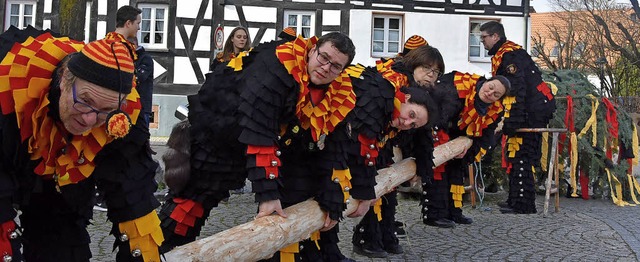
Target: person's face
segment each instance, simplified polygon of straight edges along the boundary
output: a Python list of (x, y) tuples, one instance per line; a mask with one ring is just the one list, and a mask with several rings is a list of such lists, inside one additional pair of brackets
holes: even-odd
[(437, 79), (440, 75), (441, 73), (437, 68), (437, 66), (426, 67), (422, 66), (418, 66), (418, 67), (414, 69), (413, 75), (414, 81), (420, 85), (422, 87), (428, 88), (433, 87)]
[(488, 50), (490, 50), (499, 40), (498, 34), (491, 34), (485, 31), (481, 31), (480, 40), (483, 44), (485, 49)]
[(135, 20), (130, 20), (125, 23), (125, 27), (127, 31), (127, 36), (126, 34), (125, 38), (137, 37), (137, 33), (140, 28), (141, 19), (141, 15), (139, 13), (136, 18)]
[(247, 43), (247, 35), (245, 31), (243, 30), (237, 30), (234, 35), (232, 39), (232, 42), (234, 47), (234, 51), (238, 52), (242, 50), (244, 50), (243, 49)]
[(428, 121), (428, 113), (425, 107), (417, 104), (407, 102), (401, 104), (400, 115), (396, 118), (392, 120), (391, 125), (399, 130), (407, 130), (424, 126)]
[(505, 93), (505, 87), (500, 81), (496, 80), (491, 80), (489, 81), (485, 81), (481, 87), (478, 93), (480, 99), (485, 103), (491, 104), (497, 101), (503, 97)]
[(60, 117), (67, 131), (74, 135), (79, 135), (93, 128), (104, 124), (108, 113), (117, 109), (119, 104), (119, 93), (115, 91), (102, 87), (81, 79), (76, 78), (74, 82), (69, 82), (68, 80), (64, 80), (60, 99), (59, 103)]
[(326, 42), (321, 46), (314, 46), (310, 52), (308, 52), (308, 60), (307, 69), (309, 76), (311, 82), (317, 85), (327, 84), (333, 81), (343, 70), (349, 59), (347, 54), (342, 53), (330, 42)]

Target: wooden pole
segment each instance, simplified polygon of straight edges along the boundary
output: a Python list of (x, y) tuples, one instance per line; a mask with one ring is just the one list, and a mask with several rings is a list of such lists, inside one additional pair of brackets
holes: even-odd
[[(266, 216), (244, 224), (226, 230), (214, 235), (176, 248), (165, 255), (167, 261), (255, 261), (269, 258), (277, 251), (286, 246), (309, 238), (310, 234), (322, 228), (324, 222), (325, 214), (320, 208), (317, 202), (312, 200), (308, 200), (285, 209), (289, 218), (284, 218), (277, 215)], [(377, 185), (375, 186), (376, 196), (379, 197), (389, 192), (399, 185), (415, 176), (415, 161), (411, 159), (405, 159), (387, 168), (379, 170), (376, 177)], [(434, 149), (434, 162), (436, 166), (448, 161), (471, 146), (472, 142), (468, 137), (459, 137)], [(357, 208), (357, 200), (349, 199), (347, 203), (347, 208), (343, 213), (345, 217)]]
[(474, 168), (473, 164), (468, 166), (469, 174), (469, 175), (470, 195), (472, 209), (476, 207), (476, 196), (475, 183)]
[[(557, 146), (558, 134), (559, 133), (555, 132), (551, 135), (553, 136), (552, 141), (552, 145), (550, 161), (548, 169), (548, 176), (546, 182), (545, 198), (544, 205), (543, 217), (546, 217), (548, 213), (548, 208), (551, 188), (551, 184), (552, 178), (555, 173), (554, 169), (556, 169), (557, 159), (556, 154), (557, 156)], [(556, 196), (558, 194), (557, 190), (556, 192)], [(556, 184), (556, 187), (558, 187), (558, 184)]]

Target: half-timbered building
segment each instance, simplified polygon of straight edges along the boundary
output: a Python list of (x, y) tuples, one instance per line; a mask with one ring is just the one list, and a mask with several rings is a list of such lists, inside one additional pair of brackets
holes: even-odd
[[(226, 34), (239, 24), (249, 29), (253, 45), (275, 39), (277, 34), (285, 27), (295, 27), (298, 33), (307, 37), (337, 31), (349, 34), (358, 49), (354, 62), (370, 65), (382, 57), (391, 57), (402, 51), (402, 46), (405, 39), (415, 34), (423, 36), (429, 43), (440, 50), (445, 60), (447, 71), (454, 70), (484, 74), (490, 73), (490, 59), (480, 42), (480, 25), (489, 20), (498, 20), (504, 24), (508, 38), (527, 47), (529, 31), (528, 0), (302, 0), (86, 0), (86, 8), (76, 15), (84, 16), (84, 41), (90, 41), (102, 38), (106, 33), (115, 29), (115, 13), (121, 5), (133, 5), (143, 10), (139, 41), (153, 57), (155, 62), (154, 73), (154, 115), (151, 133), (155, 136), (167, 136), (177, 119), (173, 115), (177, 106), (186, 103), (186, 95), (195, 93), (204, 81), (215, 47), (214, 37), (216, 27), (221, 26)], [(24, 27), (29, 25), (58, 32), (61, 0), (0, 0), (0, 26), (5, 30), (10, 26)]]

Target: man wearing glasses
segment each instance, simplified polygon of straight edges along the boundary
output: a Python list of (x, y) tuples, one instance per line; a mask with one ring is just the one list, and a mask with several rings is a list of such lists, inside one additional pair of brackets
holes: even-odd
[(508, 163), (507, 171), (509, 179), (509, 193), (506, 203), (499, 203), (501, 213), (529, 214), (536, 213), (535, 198), (535, 172), (540, 170), (541, 148), (541, 133), (516, 133), (517, 128), (541, 128), (546, 127), (556, 108), (554, 96), (546, 83), (542, 81), (542, 77), (539, 69), (524, 48), (506, 39), (503, 25), (495, 21), (491, 21), (481, 25), (481, 41), (492, 57), (492, 75), (501, 75), (507, 77), (511, 84), (510, 94), (502, 101), (505, 107), (503, 132), (507, 137), (507, 144), (512, 146), (506, 151)]
[[(103, 39), (86, 44), (63, 37), (55, 37), (48, 33), (31, 28), (23, 30), (12, 28), (2, 35), (3, 39), (10, 39), (9, 45), (0, 49), (0, 107), (2, 111), (0, 118), (0, 212), (0, 260), (10, 261), (87, 261), (91, 258), (90, 241), (86, 226), (90, 223), (96, 185), (104, 192), (109, 208), (107, 217), (114, 224), (111, 232), (116, 238), (117, 253), (115, 261), (159, 261), (158, 247), (163, 240), (159, 219), (155, 210), (159, 203), (153, 195), (157, 187), (154, 178), (156, 165), (147, 149), (141, 124), (140, 100), (133, 82), (134, 65), (128, 47), (120, 41)], [(17, 213), (14, 206), (21, 211), (20, 226), (13, 221)]]
[[(333, 261), (345, 259), (339, 252), (321, 254), (316, 245), (337, 246), (325, 243), (338, 242), (337, 231), (332, 230), (340, 218), (345, 207), (345, 194), (350, 193), (356, 199), (370, 199), (362, 192), (370, 192), (370, 181), (350, 182), (344, 146), (334, 138), (336, 127), (355, 106), (355, 97), (349, 77), (343, 70), (355, 57), (355, 48), (349, 37), (341, 33), (329, 33), (319, 38), (313, 37), (306, 39), (300, 36), (294, 40), (264, 43), (256, 47), (246, 56), (233, 59), (227, 64), (222, 64), (210, 73), (197, 95), (189, 96), (190, 147), (191, 157), (190, 172), (175, 184), (169, 182), (174, 177), (166, 177), (170, 195), (160, 213), (165, 240), (162, 250), (167, 251), (174, 247), (194, 241), (211, 209), (223, 199), (229, 197), (229, 190), (242, 187), (246, 178), (252, 181), (252, 188), (259, 206), (258, 218), (274, 214), (287, 217), (282, 208), (313, 198), (326, 213), (323, 232), (312, 235), (312, 239), (297, 243), (277, 253), (273, 259), (279, 261), (280, 257), (297, 258), (309, 261), (321, 260)], [(370, 201), (363, 201), (353, 215), (362, 216), (368, 209)], [(168, 174), (171, 167), (166, 166)]]

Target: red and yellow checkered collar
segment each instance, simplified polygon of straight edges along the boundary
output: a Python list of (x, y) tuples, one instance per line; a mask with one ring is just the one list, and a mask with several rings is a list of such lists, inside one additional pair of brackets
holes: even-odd
[(481, 76), (480, 75), (456, 72), (454, 76), (454, 84), (458, 92), (459, 98), (464, 99), (464, 107), (460, 114), (460, 118), (457, 124), (461, 131), (466, 129), (467, 136), (474, 137), (481, 137), (483, 130), (496, 121), (503, 109), (501, 102), (497, 101), (488, 106), (487, 113), (483, 116), (478, 113), (475, 108), (475, 100), (477, 96), (476, 85)]
[(392, 67), (395, 62), (393, 59), (388, 59), (386, 60), (380, 60), (376, 61), (376, 69), (386, 80), (392, 84), (395, 90), (394, 107), (392, 119), (397, 118), (400, 114), (401, 104), (406, 102), (406, 97), (404, 93), (400, 91), (401, 88), (409, 85), (409, 79), (407, 75), (398, 72), (392, 69)]
[(314, 106), (309, 96), (309, 82), (310, 80), (307, 69), (307, 61), (308, 53), (317, 41), (317, 37), (313, 37), (308, 39), (298, 36), (295, 40), (282, 44), (276, 48), (276, 56), (299, 85), (299, 91), (298, 100), (296, 106), (296, 115), (301, 122), (301, 126), (305, 129), (311, 129), (312, 136), (314, 141), (318, 141), (321, 135), (330, 133), (346, 116), (355, 106), (356, 97), (348, 74), (343, 71), (339, 76), (330, 83), (324, 97), (319, 103)]
[(503, 44), (502, 44), (498, 50), (497, 50), (495, 55), (491, 58), (492, 66), (492, 75), (495, 76), (498, 68), (502, 62), (503, 55), (508, 52), (514, 51), (515, 50), (522, 49), (522, 47), (511, 41), (507, 41)]
[[(51, 102), (48, 98), (51, 82), (51, 77), (58, 63), (69, 54), (81, 50), (83, 43), (72, 40), (67, 37), (56, 38), (47, 33), (34, 38), (29, 38), (23, 43), (16, 44), (0, 63), (0, 102), (3, 114), (15, 113), (18, 126), (20, 130), (21, 142), (28, 141), (28, 150), (31, 160), (41, 160), (34, 172), (39, 175), (47, 176), (56, 178), (59, 186), (76, 183), (90, 176), (95, 168), (94, 158), (104, 145), (113, 140), (107, 133), (104, 126), (95, 127), (81, 135), (76, 135), (69, 138), (61, 123), (48, 115)], [(134, 88), (127, 98), (127, 107), (123, 111), (127, 112), (135, 123), (141, 108), (138, 94)]]

